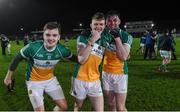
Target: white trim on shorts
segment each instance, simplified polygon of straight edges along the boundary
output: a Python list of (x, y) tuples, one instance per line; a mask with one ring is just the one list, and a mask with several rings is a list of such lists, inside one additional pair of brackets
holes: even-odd
[(114, 91), (116, 93), (127, 93), (128, 83), (128, 75), (126, 74), (114, 74), (108, 73), (104, 71), (102, 71), (102, 78), (103, 86), (103, 90), (110, 91)]
[(62, 89), (56, 77), (54, 77), (48, 80), (42, 81), (26, 81), (27, 88), (28, 92), (28, 95), (30, 99), (32, 105), (34, 109), (40, 106), (44, 105), (44, 100), (43, 102), (44, 98), (44, 92), (45, 92), (54, 100), (58, 100), (65, 99)]
[(161, 50), (159, 51), (162, 58), (171, 59), (171, 51), (163, 50)]
[(140, 46), (143, 47), (146, 45), (144, 43), (140, 43)]
[(102, 91), (101, 84), (100, 80), (94, 81), (95, 82), (90, 82), (79, 80), (76, 78), (72, 77), (72, 82), (70, 94), (76, 98), (80, 100), (84, 100), (88, 94), (88, 96), (96, 97), (101, 96), (103, 95)]

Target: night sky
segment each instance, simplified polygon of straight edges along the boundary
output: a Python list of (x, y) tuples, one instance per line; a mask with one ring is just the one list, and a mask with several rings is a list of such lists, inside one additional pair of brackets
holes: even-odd
[[(133, 0), (127, 0), (122, 2), (122, 0), (109, 0), (109, 2), (105, 1), (95, 0), (89, 0), (80, 1), (76, 0), (72, 1), (64, 0), (0, 0), (0, 33), (4, 33), (8, 35), (14, 34), (25, 33), (36, 30), (41, 30), (46, 22), (52, 21), (56, 21), (60, 23), (62, 27), (62, 33), (72, 32), (72, 29), (77, 27), (79, 23), (82, 23), (84, 27), (88, 27), (92, 16), (95, 12), (99, 11), (105, 13), (109, 10), (113, 9), (119, 11), (121, 16), (122, 23), (130, 21), (152, 20), (158, 25), (164, 27), (168, 27), (172, 28), (173, 27), (180, 28), (180, 20), (179, 13), (180, 9), (178, 5), (177, 1), (162, 1), (162, 3), (156, 0), (150, 0), (142, 2), (136, 0), (132, 1)], [(20, 29), (22, 26), (24, 29), (22, 32)]]

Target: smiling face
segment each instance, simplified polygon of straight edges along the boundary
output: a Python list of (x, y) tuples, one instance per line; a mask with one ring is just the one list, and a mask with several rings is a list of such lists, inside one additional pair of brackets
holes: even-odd
[(106, 20), (106, 25), (109, 27), (107, 28), (114, 29), (119, 28), (119, 26), (121, 22), (118, 16), (116, 15), (115, 15), (108, 17)]
[(60, 34), (59, 33), (58, 28), (54, 28), (56, 29), (46, 29), (43, 34), (43, 38), (44, 40), (45, 46), (47, 49), (51, 49), (56, 46), (56, 45), (60, 38)]
[(97, 20), (93, 19), (90, 25), (91, 29), (99, 32), (102, 33), (103, 29), (104, 31), (105, 25), (105, 20)]

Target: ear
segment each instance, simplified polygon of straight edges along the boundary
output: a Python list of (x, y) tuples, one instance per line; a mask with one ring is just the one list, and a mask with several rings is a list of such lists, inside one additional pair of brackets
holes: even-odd
[(59, 41), (61, 36), (61, 35), (59, 35), (58, 38)]
[(119, 17), (119, 26), (121, 23), (121, 19)]
[(90, 25), (90, 26), (92, 30), (92, 22)]

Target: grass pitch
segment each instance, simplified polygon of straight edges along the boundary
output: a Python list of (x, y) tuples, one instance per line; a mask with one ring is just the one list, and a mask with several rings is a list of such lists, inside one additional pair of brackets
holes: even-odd
[[(131, 57), (128, 63), (129, 67), (128, 91), (126, 106), (128, 110), (133, 111), (157, 111), (162, 110), (175, 111), (180, 110), (180, 60), (173, 60), (167, 67), (170, 72), (168, 73), (159, 73), (154, 71), (160, 65), (162, 60), (158, 54), (157, 60), (143, 60), (143, 56), (139, 53), (135, 53), (139, 46), (139, 39), (135, 37), (131, 51)], [(0, 82), (1, 80), (0, 87), (0, 111), (29, 111), (33, 110), (28, 97), (25, 82), (25, 73), (27, 64), (26, 61), (22, 61), (18, 66), (14, 74), (14, 77), (16, 81), (15, 90), (11, 92), (8, 92), (3, 83), (4, 78), (8, 69), (9, 64), (12, 59), (23, 46), (22, 41), (19, 46), (12, 42), (12, 56), (2, 56), (0, 53)], [(63, 89), (66, 98), (68, 102), (68, 110), (73, 110), (74, 101), (72, 96), (69, 93), (71, 85), (71, 76), (72, 76), (75, 63), (63, 60), (56, 66), (55, 71), (55, 75), (57, 76), (60, 83)], [(44, 99), (45, 105), (45, 110), (52, 110), (55, 105), (51, 99), (46, 94)], [(76, 40), (70, 40), (69, 44), (69, 48), (70, 48), (72, 52), (76, 54)], [(180, 58), (180, 38), (176, 38), (176, 44), (177, 42), (176, 48), (177, 52), (176, 53), (178, 58)], [(85, 100), (82, 110), (92, 110), (89, 100)], [(105, 109), (107, 107), (105, 102)], [(1, 54), (1, 48), (0, 51)]]

